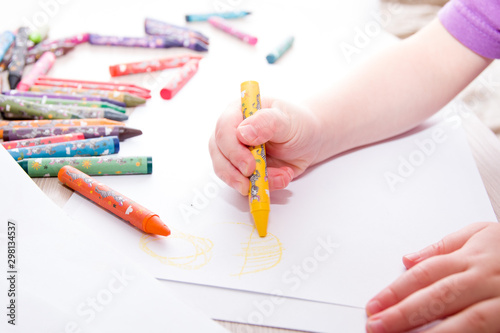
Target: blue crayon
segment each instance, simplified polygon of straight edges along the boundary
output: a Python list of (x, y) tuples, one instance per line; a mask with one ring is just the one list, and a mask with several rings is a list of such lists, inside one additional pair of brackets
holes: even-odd
[(289, 50), (292, 45), (294, 41), (294, 37), (292, 36), (288, 36), (282, 43), (266, 56), (266, 58), (269, 64), (273, 64), (275, 62), (288, 50)]
[(19, 160), (35, 158), (58, 157), (92, 156), (97, 156), (115, 154), (119, 152), (119, 138), (114, 136), (81, 140), (74, 141), (28, 147), (11, 149), (7, 150), (15, 160), (19, 161)]
[(15, 39), (15, 35), (10, 31), (4, 31), (0, 36), (0, 61), (2, 61), (5, 55)]
[(245, 11), (231, 11), (229, 12), (219, 12), (213, 13), (199, 14), (185, 15), (185, 18), (187, 22), (203, 21), (207, 21), (209, 17), (217, 16), (226, 19), (234, 19), (243, 17), (252, 13)]

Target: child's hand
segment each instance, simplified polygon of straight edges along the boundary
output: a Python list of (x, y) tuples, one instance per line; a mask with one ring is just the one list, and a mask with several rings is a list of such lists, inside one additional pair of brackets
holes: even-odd
[(219, 119), (214, 133), (210, 139), (209, 146), (215, 172), (226, 183), (244, 195), (248, 195), (249, 185), (249, 177), (256, 168), (256, 163), (247, 146), (252, 146), (266, 143), (267, 161), (270, 190), (285, 188), (293, 178), (299, 175), (314, 162), (320, 148), (321, 134), (319, 121), (308, 109), (283, 102), (279, 100), (262, 98), (262, 109), (252, 116), (244, 120), (242, 115), (240, 102), (232, 103)]
[(366, 308), (368, 315), (367, 331), (372, 333), (387, 332), (405, 332), (411, 329), (439, 319), (444, 320), (424, 332), (500, 332), (500, 223), (475, 223), (446, 237), (441, 241), (422, 250), (404, 257), (403, 262), (409, 270), (370, 301)]

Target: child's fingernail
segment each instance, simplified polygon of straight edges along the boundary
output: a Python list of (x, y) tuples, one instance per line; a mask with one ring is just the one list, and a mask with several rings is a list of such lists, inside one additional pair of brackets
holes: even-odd
[(410, 253), (412, 254), (408, 254), (403, 257), (412, 262), (416, 262), (420, 260), (420, 255), (417, 253)]
[(252, 142), (257, 138), (257, 134), (254, 127), (251, 125), (245, 125), (240, 127), (239, 126), (240, 135), (241, 133), (242, 137), (250, 143)]
[(382, 310), (383, 310), (381, 303), (377, 300), (372, 300), (374, 301), (370, 301), (366, 306), (366, 312), (368, 316), (374, 315)]
[(248, 164), (245, 162), (243, 161), (239, 163), (238, 166), (239, 171), (244, 175), (247, 175), (248, 173)]
[(386, 330), (383, 324), (382, 320), (378, 319), (377, 320), (371, 321), (368, 322), (367, 327), (367, 331), (370, 333), (385, 333), (386, 331)]

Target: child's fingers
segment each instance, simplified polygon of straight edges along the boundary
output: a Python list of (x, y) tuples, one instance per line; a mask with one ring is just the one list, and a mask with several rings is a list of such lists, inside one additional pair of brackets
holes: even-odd
[(282, 167), (280, 168), (268, 168), (269, 186), (270, 191), (276, 190), (283, 189), (288, 186), (293, 179), (294, 173), (292, 169), (288, 167)]
[(464, 271), (467, 267), (467, 262), (462, 259), (459, 255), (452, 254), (441, 257), (432, 258), (421, 263), (410, 269), (404, 273), (390, 285), (383, 290), (369, 301), (366, 307), (366, 311), (369, 316), (373, 315), (399, 303), (410, 295), (422, 289), (427, 287), (440, 280), (454, 274)]
[(250, 146), (260, 145), (269, 141), (277, 143), (282, 143), (290, 140), (293, 135), (293, 133), (289, 116), (279, 109), (275, 108), (269, 108), (267, 109), (262, 109), (250, 117), (246, 119), (237, 127), (236, 132), (238, 139), (244, 144)]
[(406, 268), (411, 268), (416, 264), (434, 256), (451, 253), (461, 248), (472, 235), (485, 228), (488, 224), (480, 223), (475, 223), (445, 237), (440, 241), (412, 254), (405, 255), (403, 258), (403, 262)]
[(212, 160), (214, 170), (217, 176), (221, 179), (227, 184), (235, 189), (243, 195), (248, 194), (249, 186), (249, 182), (248, 178), (241, 174), (241, 173), (223, 154), (219, 149), (215, 141), (215, 136), (213, 135), (210, 140), (209, 147), (210, 153)]

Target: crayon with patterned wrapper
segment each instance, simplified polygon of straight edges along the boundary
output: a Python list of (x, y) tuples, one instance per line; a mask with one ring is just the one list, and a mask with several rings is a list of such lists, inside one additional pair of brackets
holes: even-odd
[(274, 49), (266, 56), (266, 59), (270, 65), (276, 62), (284, 53), (290, 49), (293, 44), (294, 40), (294, 36), (289, 36), (284, 40)]
[(24, 75), (23, 76), (16, 89), (20, 91), (25, 91), (29, 90), (29, 87), (33, 85), (38, 78), (43, 75), (46, 75), (53, 65), (55, 61), (55, 57), (54, 53), (50, 52), (45, 52), (40, 58), (34, 65), (30, 72)]
[(49, 157), (55, 158), (56, 157), (91, 156), (97, 156), (115, 154), (119, 152), (120, 145), (118, 137), (110, 136), (108, 137), (79, 140), (78, 141), (64, 142), (28, 147), (11, 149), (6, 151), (16, 160), (19, 161), (25, 159)]
[(62, 183), (104, 208), (143, 231), (149, 233), (166, 236), (170, 235), (170, 230), (161, 220), (158, 215), (154, 213), (123, 195), (119, 193), (82, 172), (71, 166), (67, 165), (59, 169), (58, 178)]
[(208, 21), (211, 25), (237, 38), (251, 45), (255, 45), (258, 41), (257, 37), (253, 36), (241, 31), (238, 29), (230, 25), (227, 21), (220, 17), (215, 16), (209, 18)]
[(72, 44), (77, 45), (83, 43), (88, 42), (89, 37), (89, 33), (82, 33), (84, 34), (79, 34), (68, 37), (63, 38), (54, 40), (46, 40), (40, 43), (41, 46), (54, 45)]
[(170, 99), (174, 97), (182, 88), (196, 73), (198, 69), (199, 59), (192, 59), (181, 68), (177, 71), (167, 84), (161, 89), (160, 94), (163, 99)]
[(9, 65), (12, 58), (12, 55), (14, 47), (14, 43), (13, 42), (7, 51), (0, 62), (0, 72), (7, 70), (8, 66)]
[(96, 126), (65, 126), (49, 127), (27, 128), (21, 128), (6, 130), (4, 130), (3, 137), (4, 141), (8, 141), (41, 137), (53, 136), (71, 133), (82, 133), (86, 139), (93, 138), (111, 136), (117, 136), (122, 141), (142, 134), (142, 131), (132, 128), (122, 126), (104, 125), (100, 125)]
[(52, 105), (45, 105), (31, 102), (15, 97), (3, 95), (0, 95), (0, 111), (4, 113), (4, 117), (8, 114), (14, 114), (24, 119), (64, 119), (99, 118), (106, 118), (119, 121), (127, 120), (128, 116), (120, 112), (112, 110), (86, 107), (76, 107)]
[(185, 54), (183, 55), (175, 56), (171, 56), (171, 57), (152, 60), (137, 62), (120, 64), (109, 66), (110, 75), (114, 77), (119, 76), (140, 73), (150, 72), (173, 68), (181, 67), (191, 60), (194, 59), (200, 59), (203, 57), (201, 55), (191, 54)]
[(4, 31), (0, 36), (0, 61), (2, 61), (5, 55), (13, 43), (15, 39), (15, 35), (10, 31)]
[(208, 45), (209, 43), (209, 38), (198, 31), (191, 29), (192, 28), (178, 26), (165, 22), (149, 18), (146, 18), (144, 23), (145, 29), (146, 34), (151, 35), (162, 35), (167, 36), (171, 35), (183, 37), (190, 37), (198, 39), (204, 43)]
[(17, 162), (31, 178), (48, 177), (56, 177), (60, 169), (66, 165), (70, 165), (79, 170), (93, 176), (124, 175), (152, 174), (152, 156), (128, 156), (108, 155), (110, 156), (88, 157), (44, 158), (26, 159)]
[(150, 92), (152, 92), (148, 89), (132, 84), (109, 82), (89, 81), (69, 79), (65, 79), (49, 77), (40, 77), (36, 82), (36, 84), (50, 86), (69, 87), (71, 88), (86, 89), (107, 90), (124, 92), (147, 99), (151, 97)]
[(197, 51), (207, 51), (208, 49), (206, 44), (198, 39), (190, 37), (166, 36), (154, 36), (132, 37), (103, 36), (95, 34), (90, 34), (89, 43), (93, 45), (114, 46), (136, 47), (151, 48), (159, 48), (182, 47), (188, 48)]
[(0, 138), (3, 138), (3, 131), (6, 130), (20, 128), (31, 128), (46, 127), (69, 126), (99, 126), (104, 125), (125, 126), (125, 123), (104, 118), (85, 118), (83, 119), (64, 119), (42, 120), (0, 120)]
[(84, 95), (72, 94), (52, 94), (41, 92), (37, 92), (33, 91), (23, 92), (16, 90), (10, 90), (6, 91), (3, 91), (2, 94), (12, 96), (37, 97), (41, 98), (60, 99), (79, 101), (87, 101), (104, 102), (112, 104), (117, 106), (124, 107), (126, 106), (125, 103), (97, 96)]
[[(262, 145), (249, 147), (250, 150), (256, 161), (256, 169), (250, 177), (249, 201), (250, 211), (254, 219), (255, 225), (260, 237), (265, 237), (267, 233), (267, 228), (270, 209), (270, 199), (265, 146), (263, 143)], [(261, 108), (260, 92), (258, 83), (254, 81), (246, 81), (241, 84), (241, 108), (244, 120), (255, 113)]]
[(9, 73), (8, 78), (9, 84), (11, 89), (16, 89), (16, 88), (22, 77), (24, 69), (26, 63), (25, 61), (28, 49), (28, 36), (29, 30), (25, 27), (21, 27), (18, 31), (14, 43), (14, 47), (12, 52), (12, 56), (8, 68)]
[(53, 86), (48, 86), (35, 84), (34, 86), (30, 87), (30, 91), (38, 92), (42, 92), (52, 94), (66, 94), (85, 95), (96, 96), (124, 103), (128, 107), (134, 107), (145, 103), (146, 99), (128, 93), (116, 91), (96, 90), (86, 89), (68, 88)]
[(28, 51), (26, 58), (26, 64), (30, 64), (34, 63), (46, 52), (52, 52), (56, 57), (60, 57), (66, 54), (74, 49), (75, 44), (65, 44), (61, 45), (51, 44), (49, 45), (38, 45), (32, 49)]
[(218, 12), (199, 14), (193, 14), (185, 15), (185, 18), (187, 22), (203, 21), (207, 21), (210, 17), (218, 17), (226, 19), (235, 19), (239, 18), (244, 17), (251, 14), (251, 12), (247, 11), (230, 11), (226, 12)]
[(69, 133), (71, 134), (60, 135), (47, 137), (43, 137), (32, 139), (17, 140), (5, 142), (0, 143), (6, 149), (11, 149), (28, 147), (37, 146), (56, 143), (67, 142), (81, 140), (86, 139), (82, 133)]
[(18, 98), (31, 102), (42, 104), (54, 105), (72, 107), (82, 107), (95, 108), (110, 109), (122, 113), (126, 113), (126, 108), (122, 107), (109, 103), (105, 102), (81, 101), (74, 100), (56, 99), (48, 98), (28, 97), (18, 96)]

